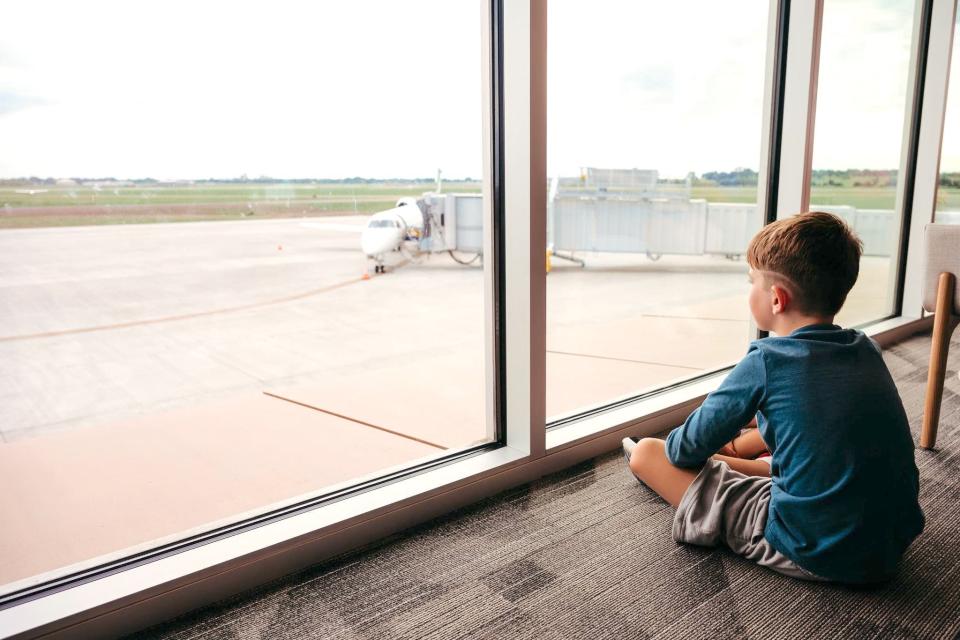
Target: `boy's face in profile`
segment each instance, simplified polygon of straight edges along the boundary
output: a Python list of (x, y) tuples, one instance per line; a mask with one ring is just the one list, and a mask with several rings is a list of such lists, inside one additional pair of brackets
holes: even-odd
[(763, 273), (750, 268), (748, 275), (748, 279), (751, 284), (751, 289), (749, 295), (749, 305), (751, 313), (759, 329), (766, 331), (770, 331), (772, 327), (773, 316), (770, 287), (766, 285), (766, 279)]

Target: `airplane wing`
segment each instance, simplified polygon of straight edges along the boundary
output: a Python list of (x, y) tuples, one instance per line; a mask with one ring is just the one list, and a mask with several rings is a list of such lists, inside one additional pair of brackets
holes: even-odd
[(365, 228), (366, 227), (363, 225), (339, 224), (337, 223), (300, 223), (301, 227), (325, 230), (330, 231), (362, 233)]

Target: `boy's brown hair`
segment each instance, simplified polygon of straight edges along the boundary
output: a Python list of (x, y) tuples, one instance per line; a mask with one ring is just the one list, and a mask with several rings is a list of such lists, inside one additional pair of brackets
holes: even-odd
[(747, 261), (754, 270), (769, 272), (775, 280), (780, 275), (781, 283), (794, 295), (794, 303), (800, 312), (831, 317), (839, 311), (857, 279), (863, 243), (842, 219), (825, 212), (814, 211), (800, 214), (768, 224), (753, 237), (747, 250)]

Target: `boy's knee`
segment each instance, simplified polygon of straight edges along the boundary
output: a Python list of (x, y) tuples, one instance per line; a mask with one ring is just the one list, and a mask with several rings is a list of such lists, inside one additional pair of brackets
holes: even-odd
[(632, 452), (629, 466), (635, 474), (640, 475), (651, 461), (657, 460), (665, 457), (665, 446), (663, 441), (655, 438), (642, 438), (637, 444)]

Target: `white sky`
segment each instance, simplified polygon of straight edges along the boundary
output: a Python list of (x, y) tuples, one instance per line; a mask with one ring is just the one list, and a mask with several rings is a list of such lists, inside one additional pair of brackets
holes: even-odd
[(690, 171), (731, 170), (739, 166), (757, 169), (759, 161), (768, 0), (633, 2), (626, 0), (593, 0), (586, 12), (582, 3), (563, 0), (550, 3), (548, 78), (548, 154), (551, 172), (575, 176), (581, 166), (658, 169), (662, 176), (683, 176)]
[[(235, 177), (431, 177), (439, 167), (450, 178), (481, 176), (481, 2), (476, 0), (211, 2), (173, 0), (157, 3), (32, 1), (1, 0), (5, 27), (0, 34), (0, 176), (94, 176), (174, 178)], [(582, 166), (655, 168), (666, 176), (758, 166), (768, 0), (637, 2), (629, 0), (550, 1), (548, 151), (550, 174), (575, 175)], [(814, 168), (894, 168), (898, 166), (913, 0), (826, 0)], [(948, 129), (943, 166), (960, 165), (960, 132)]]

